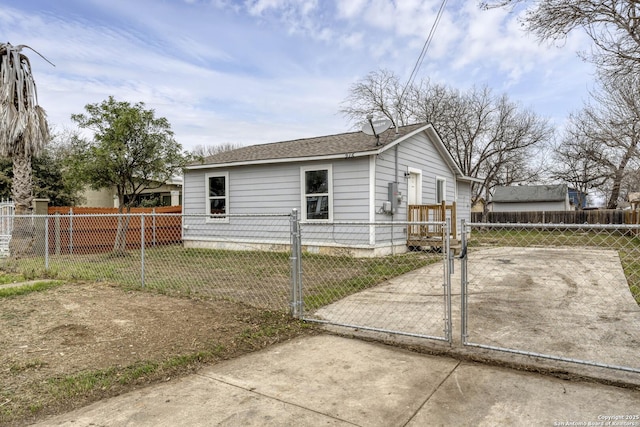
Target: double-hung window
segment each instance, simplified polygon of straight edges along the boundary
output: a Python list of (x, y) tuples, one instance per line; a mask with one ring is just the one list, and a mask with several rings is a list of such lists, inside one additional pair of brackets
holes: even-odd
[(212, 215), (207, 221), (228, 221), (228, 217), (220, 216), (228, 213), (228, 200), (229, 190), (228, 173), (210, 173), (205, 176), (206, 184), (206, 199), (207, 213)]
[(333, 217), (332, 211), (333, 207), (332, 192), (332, 169), (330, 164), (326, 166), (304, 167), (301, 170), (302, 206), (304, 220), (319, 220), (330, 221)]

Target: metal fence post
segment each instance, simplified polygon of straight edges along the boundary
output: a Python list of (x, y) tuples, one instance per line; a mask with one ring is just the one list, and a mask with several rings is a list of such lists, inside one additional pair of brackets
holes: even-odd
[(55, 253), (56, 255), (60, 255), (61, 251), (61, 233), (60, 214), (57, 210), (55, 213), (55, 232), (54, 230), (55, 236)]
[(44, 215), (44, 241), (45, 263), (45, 270), (48, 271), (49, 269), (49, 218), (47, 214), (45, 217)]
[(467, 288), (468, 284), (467, 271), (467, 225), (464, 219), (461, 222), (461, 247), (460, 262), (461, 284), (461, 340), (462, 344), (465, 344), (468, 336), (467, 331)]
[(451, 221), (448, 217), (445, 222), (443, 241), (445, 245), (444, 249), (445, 263), (445, 280), (444, 284), (445, 290), (445, 338), (451, 345), (452, 341), (452, 319), (451, 312), (452, 314), (451, 303), (451, 279), (453, 258), (451, 253), (450, 242), (450, 237)]
[(298, 318), (303, 320), (304, 316), (304, 310), (303, 287), (303, 275), (302, 252), (302, 231), (300, 225), (300, 219), (298, 214), (296, 212), (297, 236), (297, 241), (296, 245), (297, 253), (296, 257), (297, 261), (297, 269), (296, 269), (298, 277), (297, 279), (298, 293), (297, 291), (298, 299)]
[(298, 256), (299, 256), (298, 245), (299, 240), (298, 237), (299, 233), (298, 210), (293, 208), (290, 217), (290, 229), (291, 251), (290, 255), (291, 265), (291, 272), (290, 309), (290, 313), (293, 317), (300, 318), (299, 307), (299, 288), (298, 283), (299, 277), (298, 270), (300, 266)]
[(152, 208), (152, 246), (156, 246), (157, 239), (156, 234), (156, 212), (155, 208), (156, 207)]
[(73, 210), (71, 207), (69, 210), (69, 233), (68, 231), (69, 237), (69, 254), (73, 254)]
[(141, 270), (141, 285), (143, 289), (145, 286), (145, 227), (144, 214), (141, 214)]

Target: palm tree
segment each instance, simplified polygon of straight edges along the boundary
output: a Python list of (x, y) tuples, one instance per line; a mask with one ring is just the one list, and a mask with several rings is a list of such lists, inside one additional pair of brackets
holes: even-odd
[(15, 205), (15, 212), (17, 216), (27, 214), (31, 211), (32, 193), (32, 177), (31, 158), (39, 154), (50, 139), (49, 131), (45, 112), (37, 103), (36, 86), (32, 75), (30, 62), (26, 56), (20, 52), (24, 48), (30, 48), (24, 45), (13, 46), (9, 43), (0, 43), (0, 157), (11, 158), (13, 163), (13, 172), (12, 195)]

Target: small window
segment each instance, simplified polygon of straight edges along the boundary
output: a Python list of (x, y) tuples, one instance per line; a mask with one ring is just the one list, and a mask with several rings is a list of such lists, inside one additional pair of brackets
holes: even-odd
[(443, 178), (436, 178), (436, 203), (441, 203), (446, 200), (446, 180)]
[(224, 217), (219, 217), (219, 215), (225, 215), (228, 211), (228, 174), (206, 174), (206, 199), (207, 213), (211, 215), (216, 215), (215, 217), (211, 217), (210, 220), (224, 220), (228, 218)]
[(301, 168), (301, 183), (303, 191), (303, 215), (305, 220), (332, 220), (332, 197), (331, 190), (332, 184), (331, 171), (331, 167), (315, 169), (305, 168)]

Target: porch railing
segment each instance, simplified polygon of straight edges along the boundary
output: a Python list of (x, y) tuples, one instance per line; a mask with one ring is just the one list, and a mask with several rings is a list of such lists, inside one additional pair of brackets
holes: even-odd
[[(418, 205), (408, 205), (408, 222), (444, 222), (449, 217), (451, 224), (451, 235), (455, 239), (457, 235), (456, 224), (456, 202), (449, 205), (444, 201), (440, 204)], [(442, 239), (442, 225), (410, 225), (408, 228), (408, 246), (414, 246), (433, 245)]]

